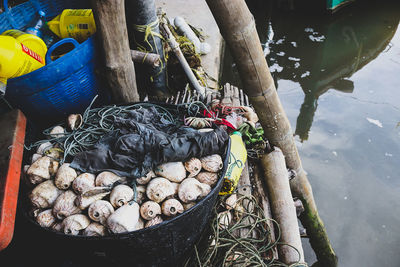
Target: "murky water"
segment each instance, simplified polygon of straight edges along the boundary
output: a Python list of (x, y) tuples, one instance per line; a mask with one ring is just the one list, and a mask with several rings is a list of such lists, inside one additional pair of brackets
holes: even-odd
[[(339, 259), (339, 267), (373, 267), (400, 267), (400, 171), (400, 32), (398, 28), (400, 16), (400, 1), (359, 1), (333, 15), (322, 14), (319, 10), (307, 10), (297, 7), (291, 11), (283, 3), (280, 8), (275, 5), (268, 9), (265, 1), (247, 1), (253, 9), (261, 39), (276, 84), (280, 98), (290, 120), (304, 167), (312, 185), (320, 214), (326, 225), (329, 236)], [(228, 54), (225, 61), (223, 81), (240, 84), (237, 72)], [(316, 260), (307, 240), (303, 241), (307, 260), (310, 264)]]

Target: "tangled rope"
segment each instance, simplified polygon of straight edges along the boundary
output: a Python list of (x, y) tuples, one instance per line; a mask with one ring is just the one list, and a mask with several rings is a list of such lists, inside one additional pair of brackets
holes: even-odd
[(63, 159), (61, 160), (61, 164), (69, 158), (72, 157), (81, 152), (92, 148), (100, 139), (104, 135), (115, 130), (113, 122), (116, 117), (126, 117), (129, 111), (142, 108), (153, 107), (162, 115), (162, 120), (172, 123), (179, 124), (177, 116), (172, 115), (170, 110), (158, 105), (150, 103), (139, 103), (131, 105), (121, 106), (114, 105), (97, 108), (92, 108), (95, 98), (82, 115), (82, 125), (76, 129), (55, 137), (50, 134), (51, 131), (54, 127), (49, 128), (43, 131), (44, 136), (48, 139), (41, 140), (25, 147), (28, 151), (39, 146), (44, 143), (50, 142), (55, 147), (64, 153)]
[[(155, 37), (159, 37), (162, 41), (163, 39), (162, 35), (152, 30), (154, 29), (158, 29), (159, 25), (159, 19), (157, 18), (156, 20), (146, 25), (138, 25), (134, 24), (133, 26), (136, 31), (146, 34), (144, 36), (144, 40), (150, 49), (151, 53), (154, 49), (152, 45), (148, 39), (150, 35), (153, 39), (153, 43), (155, 43)], [(135, 41), (135, 43), (140, 51), (145, 52), (147, 52), (145, 47)], [(158, 55), (160, 53), (159, 52), (156, 47), (155, 48)]]
[[(187, 105), (188, 113), (189, 116), (197, 117), (198, 116), (204, 117), (202, 111), (204, 110), (208, 112), (206, 113), (212, 114), (208, 108), (203, 102), (199, 101), (195, 101), (188, 103), (182, 105)], [(215, 117), (212, 118), (215, 119)]]
[[(211, 234), (204, 249), (196, 246), (194, 255), (186, 261), (184, 267), (229, 266), (251, 266), (274, 267), (293, 267), (308, 266), (304, 263), (296, 263), (289, 265), (280, 262), (273, 257), (273, 251), (277, 245), (285, 245), (279, 242), (281, 232), (278, 224), (275, 220), (265, 217), (262, 209), (257, 203), (256, 199), (252, 196), (243, 196), (238, 199), (236, 203), (246, 203), (246, 207), (236, 212), (237, 219), (227, 225), (221, 225), (221, 217), (215, 208), (215, 215), (211, 225)], [(270, 223), (272, 223), (277, 230), (276, 242), (272, 240)], [(243, 236), (238, 233), (245, 231), (247, 232)], [(298, 250), (291, 246), (295, 250), (300, 254)]]

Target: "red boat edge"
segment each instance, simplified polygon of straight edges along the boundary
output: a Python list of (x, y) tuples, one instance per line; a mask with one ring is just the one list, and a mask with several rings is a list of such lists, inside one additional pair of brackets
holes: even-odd
[(26, 123), (26, 119), (23, 113), (19, 110), (14, 110), (0, 117), (0, 125), (2, 125), (2, 130), (0, 133), (0, 211), (0, 251), (6, 248), (12, 240), (13, 236), (17, 203), (18, 199), (18, 195), (21, 173), (21, 169), (23, 154), (25, 135)]

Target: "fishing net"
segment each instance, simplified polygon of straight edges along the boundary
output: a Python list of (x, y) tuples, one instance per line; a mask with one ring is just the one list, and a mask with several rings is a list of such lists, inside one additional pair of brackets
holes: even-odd
[[(263, 210), (258, 204), (256, 200), (253, 196), (241, 196), (235, 203), (246, 203), (244, 207), (238, 208), (233, 208), (229, 211), (220, 211), (223, 204), (222, 198), (214, 211), (214, 217), (210, 225), (210, 233), (201, 244), (195, 247), (194, 252), (183, 266), (188, 267), (235, 266), (290, 267), (306, 267), (307, 265), (299, 262), (289, 265), (279, 262), (273, 255), (278, 245), (285, 245), (279, 242), (280, 236), (280, 229), (278, 224), (275, 220), (265, 217)], [(275, 227), (276, 240), (272, 240), (271, 233), (271, 224)], [(231, 216), (227, 216), (227, 212), (231, 212)], [(296, 248), (292, 248), (298, 252)]]

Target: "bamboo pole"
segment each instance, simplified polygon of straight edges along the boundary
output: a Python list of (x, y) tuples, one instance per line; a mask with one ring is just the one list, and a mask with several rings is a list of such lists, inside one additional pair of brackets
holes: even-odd
[(106, 68), (105, 73), (114, 101), (119, 102), (135, 102), (139, 101), (139, 96), (137, 91), (134, 65), (131, 58), (127, 30), (126, 26), (124, 0), (91, 0), (97, 29), (101, 40), (100, 42), (104, 52)]
[(261, 161), (264, 172), (264, 177), (269, 195), (270, 199), (271, 209), (274, 218), (278, 223), (281, 230), (281, 236), (280, 243), (284, 243), (278, 246), (279, 259), (284, 263), (289, 265), (297, 262), (304, 263), (304, 257), (297, 219), (296, 211), (290, 189), (288, 174), (283, 153), (277, 146), (273, 151), (262, 156)]
[(292, 134), (290, 124), (281, 104), (277, 94), (273, 79), (270, 73), (261, 47), (254, 20), (244, 0), (207, 0), (207, 3), (211, 10), (223, 36), (229, 47), (237, 65), (244, 87), (244, 89), (256, 111), (258, 115), (266, 137), (272, 145), (277, 146), (281, 148), (285, 156), (287, 166), (296, 171), (297, 177), (291, 180), (291, 186), (292, 194), (302, 200), (305, 211), (300, 217), (302, 223), (310, 237), (310, 242), (316, 254), (319, 261), (327, 267), (337, 265), (337, 259), (326, 232), (326, 230), (320, 217), (313, 197), (312, 190), (302, 166), (299, 156)]

